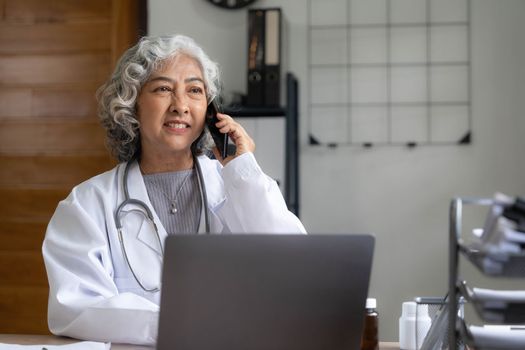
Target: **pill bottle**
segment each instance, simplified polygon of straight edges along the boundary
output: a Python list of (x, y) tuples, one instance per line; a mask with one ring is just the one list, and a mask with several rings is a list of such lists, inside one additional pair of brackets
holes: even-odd
[(363, 333), (362, 333), (360, 350), (379, 350), (378, 329), (378, 321), (377, 302), (375, 298), (367, 298), (366, 303), (365, 309), (364, 324)]

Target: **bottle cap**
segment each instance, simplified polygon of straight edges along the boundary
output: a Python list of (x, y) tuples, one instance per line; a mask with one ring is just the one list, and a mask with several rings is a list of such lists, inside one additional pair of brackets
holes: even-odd
[(366, 300), (366, 304), (365, 308), (368, 309), (375, 309), (377, 306), (377, 302), (375, 298), (367, 298)]

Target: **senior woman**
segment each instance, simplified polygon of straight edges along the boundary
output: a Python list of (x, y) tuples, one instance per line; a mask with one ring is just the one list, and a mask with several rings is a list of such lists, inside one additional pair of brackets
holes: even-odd
[(217, 66), (191, 38), (178, 36), (145, 37), (122, 56), (112, 76), (98, 91), (100, 117), (107, 134), (109, 148), (120, 163), (113, 169), (76, 186), (65, 200), (60, 202), (48, 226), (43, 246), (43, 252), (50, 288), (48, 311), (48, 323), (52, 333), (81, 339), (122, 343), (151, 344), (156, 342), (163, 241), (168, 234), (225, 233), (284, 233), (305, 232), (303, 225), (287, 208), (276, 183), (262, 172), (253, 155), (255, 144), (244, 129), (229, 116), (219, 113), (216, 125), (222, 133), (227, 133), (236, 146), (235, 154), (223, 159), (214, 147), (216, 160), (209, 159), (205, 153), (209, 138), (205, 122), (207, 107), (218, 94), (219, 74)]

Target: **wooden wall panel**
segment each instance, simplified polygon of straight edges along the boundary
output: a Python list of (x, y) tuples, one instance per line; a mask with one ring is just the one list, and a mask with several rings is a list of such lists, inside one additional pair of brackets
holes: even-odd
[(99, 125), (94, 91), (109, 77), (116, 57), (137, 40), (137, 3), (143, 0), (0, 0), (0, 165), (0, 278), (0, 333), (48, 334), (46, 317), (48, 289), (41, 251), (41, 246), (48, 222), (60, 200), (65, 199), (75, 184), (115, 166), (104, 146), (105, 132)]
[(111, 169), (116, 163), (108, 154), (102, 154), (100, 155), (88, 155), (82, 156), (76, 155), (54, 156), (6, 156), (0, 155), (0, 162), (3, 166), (0, 170), (0, 183), (4, 186), (13, 186), (18, 187), (23, 185), (36, 186), (58, 186), (71, 187), (82, 182), (95, 175)]
[(52, 84), (91, 84), (103, 82), (110, 72), (110, 59), (107, 54), (99, 53), (92, 54), (52, 55), (32, 55), (0, 56), (0, 84), (4, 84), (8, 86), (19, 85)]
[(0, 285), (5, 286), (13, 285), (15, 284), (19, 286), (35, 287), (39, 286), (44, 287), (48, 286), (47, 277), (41, 251), (23, 251), (7, 252), (3, 251), (0, 255)]
[(93, 154), (101, 154), (105, 149), (105, 133), (103, 129), (99, 124), (97, 120), (69, 120), (65, 119), (52, 121), (36, 119), (30, 119), (26, 120), (6, 120), (0, 121), (0, 154), (6, 154), (11, 153), (19, 155), (28, 154), (72, 154), (76, 153), (80, 155)]
[(95, 96), (96, 87), (88, 87), (78, 89), (70, 88), (66, 90), (62, 89), (33, 89), (31, 116), (36, 117), (97, 117), (97, 104)]
[(0, 223), (0, 246), (2, 251), (36, 251), (40, 252), (48, 221), (36, 222), (18, 221), (20, 222), (2, 220)]
[(70, 191), (70, 188), (56, 189), (32, 189), (4, 188), (0, 187), (0, 198), (3, 198), (0, 202), (0, 220), (6, 222), (48, 222), (60, 200), (66, 198)]
[(112, 62), (116, 63), (118, 59), (122, 54), (122, 53), (137, 42), (139, 37), (139, 16), (137, 16), (139, 9), (139, 5), (138, 1), (130, 0), (120, 0), (118, 1), (113, 1), (112, 12), (112, 30), (111, 34), (112, 40)]
[(31, 106), (32, 92), (30, 88), (22, 89), (10, 89), (0, 88), (0, 117), (22, 117), (31, 116)]
[(21, 329), (26, 334), (35, 334), (50, 333), (47, 331), (47, 311), (48, 291), (48, 287), (30, 287), (16, 286), (16, 287), (0, 285), (0, 316), (0, 328), (3, 333), (21, 333)]
[(90, 117), (94, 119), (97, 115), (97, 104), (95, 94), (96, 86), (91, 87), (87, 86), (78, 88), (71, 87), (67, 88), (0, 88), (0, 120), (4, 118), (10, 119), (20, 117), (20, 118), (29, 117), (60, 117), (77, 118)]
[(71, 0), (4, 0), (5, 3), (4, 8), (4, 20), (10, 22), (30, 22), (34, 23), (41, 22), (62, 22), (73, 19), (92, 19), (109, 18), (110, 14), (112, 1), (108, 0), (91, 0), (87, 1)]
[(0, 24), (0, 54), (55, 53), (60, 53), (81, 52), (107, 51), (111, 49), (110, 37), (108, 34), (110, 31), (110, 20), (97, 21), (96, 25), (91, 22), (58, 24), (54, 23), (50, 24)]

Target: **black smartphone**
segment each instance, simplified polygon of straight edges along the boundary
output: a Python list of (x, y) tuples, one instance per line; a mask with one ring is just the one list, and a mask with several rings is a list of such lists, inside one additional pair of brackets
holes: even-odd
[(206, 116), (206, 124), (211, 135), (218, 150), (220, 154), (223, 159), (227, 157), (228, 153), (228, 134), (222, 133), (218, 129), (215, 124), (219, 121), (217, 117), (217, 113), (219, 112), (219, 106), (215, 100), (211, 100), (213, 101), (208, 105)]

